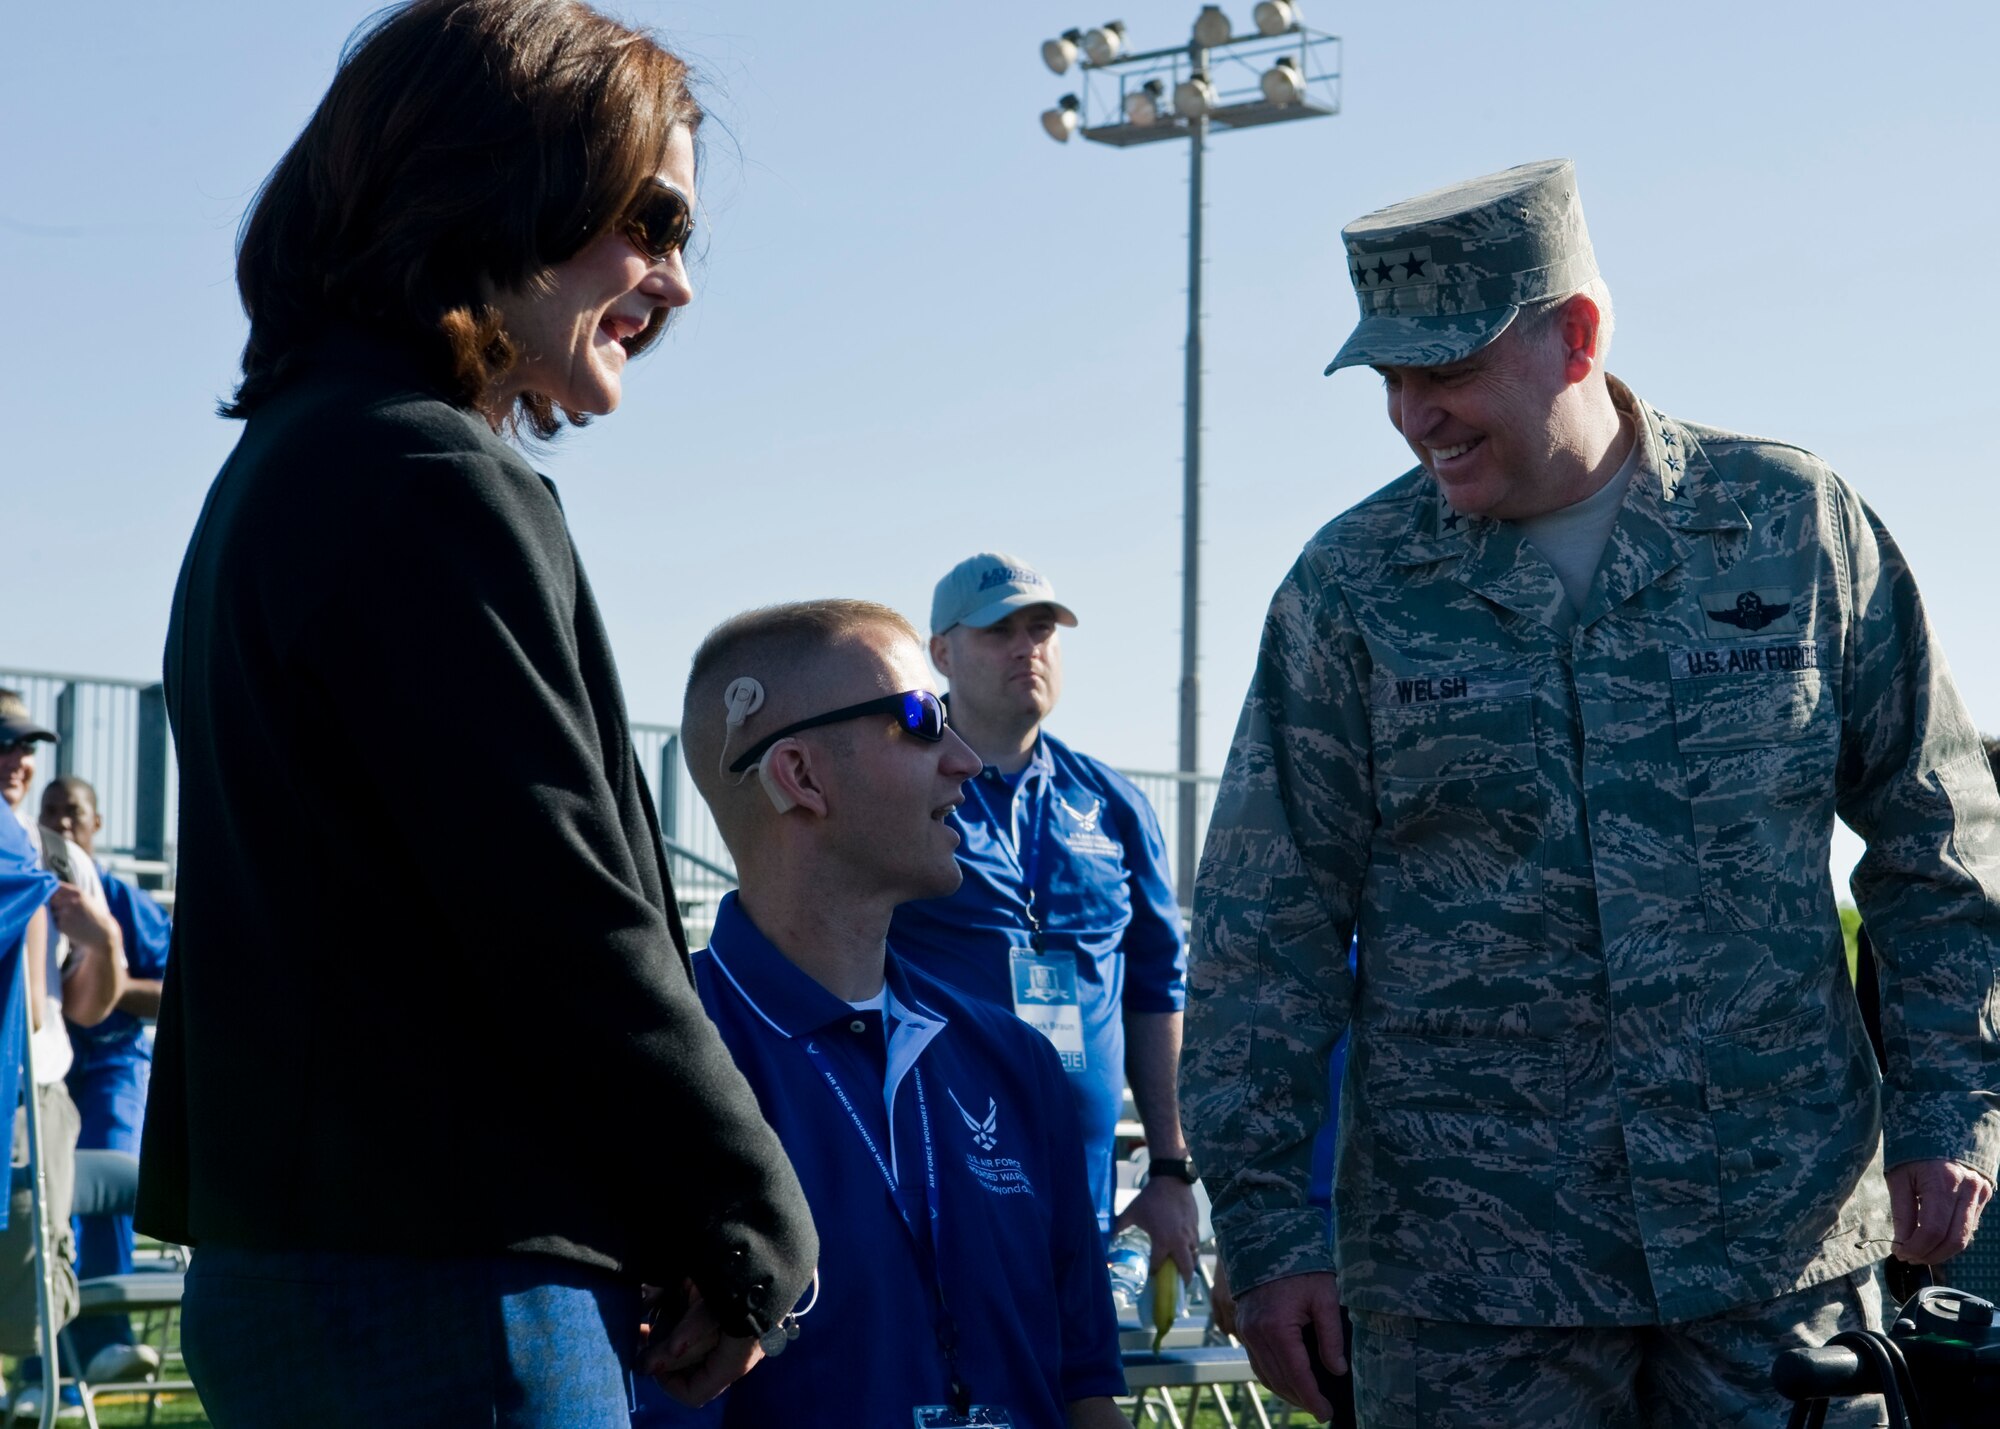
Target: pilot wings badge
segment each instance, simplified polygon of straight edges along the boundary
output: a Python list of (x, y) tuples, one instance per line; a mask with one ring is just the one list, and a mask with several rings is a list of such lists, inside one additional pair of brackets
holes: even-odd
[(984, 1119), (976, 1118), (965, 1110), (953, 1091), (947, 1089), (967, 1128), (971, 1131), (975, 1144), (985, 1151), (992, 1151), (997, 1144), (997, 1102), (990, 1096), (988, 1111)]
[[(1714, 609), (1704, 602), (1702, 607), (1707, 620), (1747, 632), (1759, 632), (1787, 618), (1791, 613), (1795, 604), (1790, 591), (1769, 591), (1747, 590), (1736, 595), (1733, 602)], [(1785, 627), (1789, 631), (1798, 628), (1794, 619)]]

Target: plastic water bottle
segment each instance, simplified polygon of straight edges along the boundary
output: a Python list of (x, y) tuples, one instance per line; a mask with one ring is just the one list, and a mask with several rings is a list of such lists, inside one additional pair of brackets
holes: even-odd
[(1151, 1249), (1150, 1238), (1145, 1230), (1135, 1225), (1121, 1230), (1110, 1242), (1107, 1266), (1114, 1295), (1136, 1305), (1140, 1292), (1147, 1282), (1151, 1268)]

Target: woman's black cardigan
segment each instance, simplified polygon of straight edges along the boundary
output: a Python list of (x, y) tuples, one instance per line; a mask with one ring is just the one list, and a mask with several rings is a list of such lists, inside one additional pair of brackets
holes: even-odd
[(690, 1276), (736, 1333), (773, 1324), (808, 1284), (818, 1245), (797, 1177), (698, 999), (649, 791), (635, 758), (610, 647), (552, 487), (476, 417), (438, 397), (397, 350), (349, 333), (321, 345), (303, 371), (254, 414), (210, 491), (179, 576), (166, 652), (166, 692), (181, 774), (177, 906), (145, 1133), (138, 1227), (184, 1244), (369, 1253), (549, 1255), (675, 1288)]

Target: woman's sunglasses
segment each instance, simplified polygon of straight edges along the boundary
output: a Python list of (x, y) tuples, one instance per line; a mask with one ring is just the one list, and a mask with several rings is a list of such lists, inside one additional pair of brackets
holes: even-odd
[(656, 176), (650, 179), (616, 227), (653, 263), (663, 262), (676, 251), (685, 249), (693, 234), (694, 220), (691, 200), (680, 189)]
[(757, 742), (729, 766), (729, 772), (740, 774), (751, 768), (779, 741), (806, 730), (873, 715), (886, 714), (896, 716), (903, 731), (925, 742), (934, 743), (942, 740), (947, 724), (945, 707), (937, 696), (927, 691), (916, 690), (886, 696), (805, 719), (786, 726)]

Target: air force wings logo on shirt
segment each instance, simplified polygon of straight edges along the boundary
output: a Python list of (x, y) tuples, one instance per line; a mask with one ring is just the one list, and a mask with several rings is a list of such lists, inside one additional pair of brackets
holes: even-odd
[(1056, 802), (1081, 833), (1096, 833), (1102, 808), (1102, 800), (1092, 798), (1089, 809), (1081, 811), (1060, 796), (1056, 796)]
[(1101, 832), (1100, 825), (1103, 803), (1101, 799), (1091, 798), (1087, 808), (1079, 808), (1058, 795), (1054, 802), (1069, 821), (1063, 835), (1065, 843), (1073, 852), (1115, 857), (1122, 854), (1122, 846)]
[(1800, 627), (1795, 611), (1796, 602), (1791, 590), (1780, 588), (1763, 588), (1734, 592), (1723, 592), (1702, 596), (1701, 607), (1711, 628), (1723, 626), (1745, 634), (1765, 633), (1796, 633)]
[(998, 1113), (996, 1100), (989, 1095), (987, 1112), (983, 1118), (968, 1112), (953, 1090), (947, 1087), (948, 1094), (981, 1154), (970, 1152), (965, 1153), (966, 1168), (977, 1184), (992, 1194), (1003, 1196), (1024, 1195), (1033, 1198), (1035, 1190), (1022, 1162), (1014, 1157), (994, 1154), (998, 1140)]
[(948, 1092), (967, 1127), (972, 1133), (974, 1142), (983, 1150), (992, 1151), (997, 1144), (997, 1102), (989, 1096), (988, 1112), (984, 1119), (976, 1118), (965, 1110), (953, 1091), (948, 1088)]

